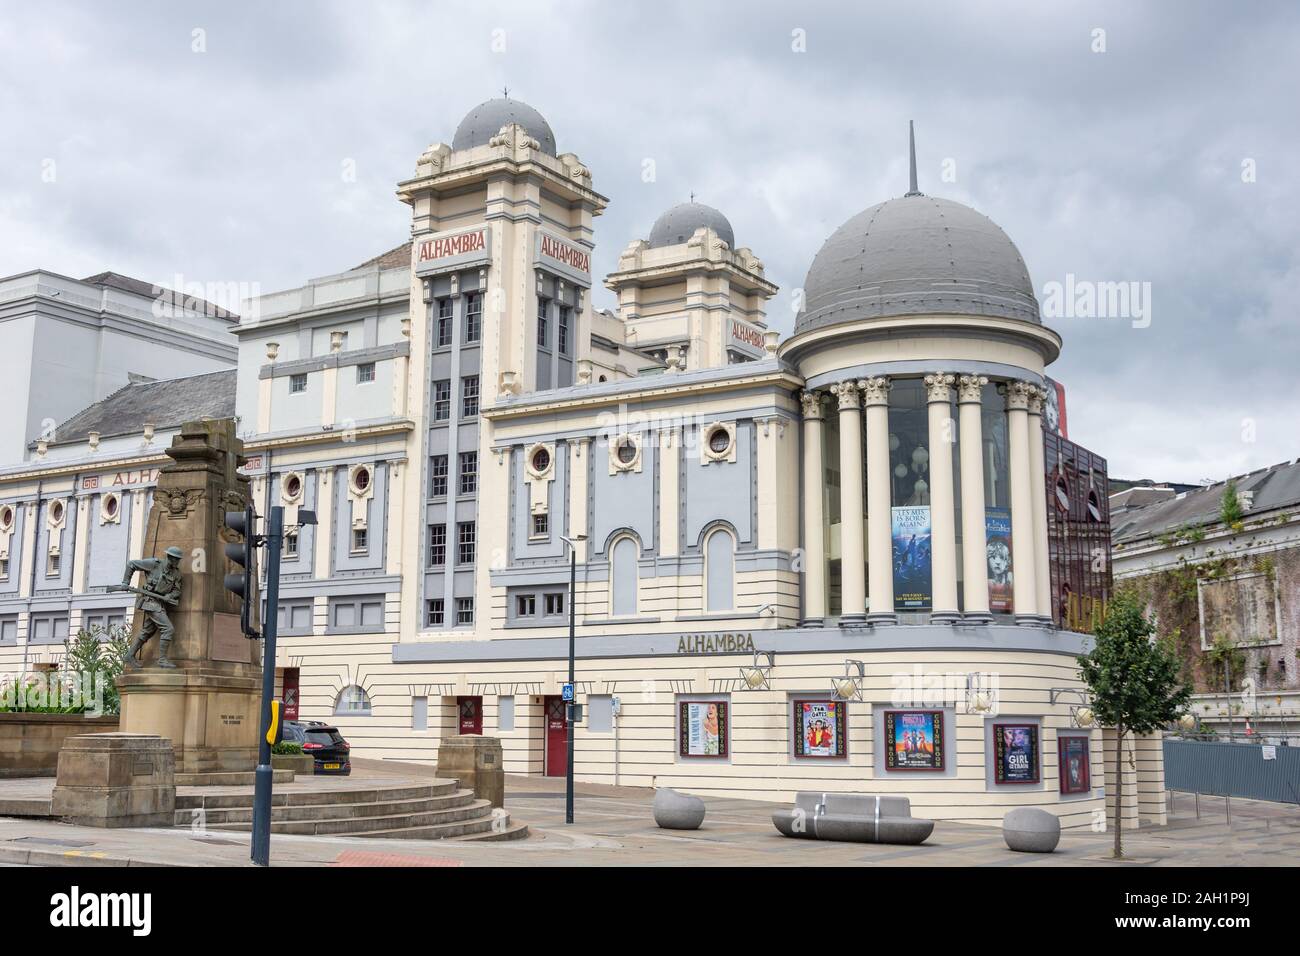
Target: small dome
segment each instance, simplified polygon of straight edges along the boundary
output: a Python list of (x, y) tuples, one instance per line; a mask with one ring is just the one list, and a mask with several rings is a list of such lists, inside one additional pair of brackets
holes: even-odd
[(806, 310), (796, 319), (796, 332), (868, 318), (925, 313), (949, 313), (1016, 318), (1041, 323), (1038, 304), (1024, 260), (1006, 233), (985, 215), (957, 202), (916, 194), (879, 203), (853, 216), (830, 236), (816, 255), (805, 280)]
[(662, 214), (653, 224), (649, 237), (649, 246), (653, 248), (685, 243), (699, 227), (707, 227), (715, 231), (728, 246), (734, 249), (734, 235), (731, 224), (720, 211), (704, 204), (689, 202), (674, 206)]
[(506, 125), (513, 122), (523, 126), (532, 137), (538, 140), (541, 150), (550, 155), (556, 155), (556, 144), (554, 135), (548, 123), (537, 110), (520, 101), (507, 98), (495, 98), (484, 102), (472, 109), (458, 125), (452, 141), (452, 149), (458, 151), (484, 145)]

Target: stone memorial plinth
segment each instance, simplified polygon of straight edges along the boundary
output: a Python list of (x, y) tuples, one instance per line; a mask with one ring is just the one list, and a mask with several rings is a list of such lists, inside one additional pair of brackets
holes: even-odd
[[(142, 668), (128, 668), (118, 680), (121, 697), (120, 730), (124, 733), (161, 735), (173, 743), (176, 775), (181, 783), (199, 783), (198, 773), (251, 772), (256, 766), (261, 689), (261, 641), (249, 641), (240, 631), (238, 598), (224, 588), (224, 575), (239, 569), (225, 557), (223, 543), (238, 540), (224, 525), (224, 512), (244, 510), (250, 494), (249, 479), (236, 470), (245, 462), (232, 419), (185, 423), (167, 451), (171, 461), (160, 469), (144, 540), (146, 557), (163, 554), (170, 547), (180, 548), (181, 593), (179, 604), (167, 611), (176, 632), (167, 655), (175, 668), (157, 668), (158, 640), (149, 641), (140, 653)], [(143, 614), (136, 612), (132, 637), (140, 635)]]
[(438, 750), (437, 769), (439, 777), (458, 780), (461, 787), (473, 790), (476, 798), (488, 800), (492, 807), (504, 807), (504, 772), (502, 764), (502, 748), (499, 739), (477, 735), (459, 735), (442, 739)]
[(51, 800), (51, 814), (76, 825), (100, 827), (170, 827), (174, 825), (175, 806), (174, 759), (170, 741), (158, 735), (103, 733), (68, 737), (59, 753), (56, 783)]

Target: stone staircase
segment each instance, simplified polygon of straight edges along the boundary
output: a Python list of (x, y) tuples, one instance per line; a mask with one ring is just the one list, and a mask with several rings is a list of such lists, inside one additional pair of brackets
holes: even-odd
[[(435, 779), (428, 782), (396, 784), (273, 792), (271, 831), (277, 834), (320, 835), (398, 839), (467, 839), (491, 841), (520, 839), (529, 835), (526, 824), (513, 823), (503, 809), (495, 812), (488, 801), (475, 798), (472, 790), (461, 789), (456, 781)], [(252, 793), (177, 793), (175, 821), (176, 827), (199, 827), (213, 831), (247, 831), (251, 828), (253, 801)]]

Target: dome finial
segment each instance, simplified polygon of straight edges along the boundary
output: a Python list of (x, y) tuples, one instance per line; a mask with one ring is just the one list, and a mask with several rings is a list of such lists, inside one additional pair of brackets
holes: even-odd
[(910, 164), (910, 188), (904, 197), (922, 196), (923, 194), (918, 190), (917, 175), (916, 156), (913, 121), (909, 120), (909, 142)]

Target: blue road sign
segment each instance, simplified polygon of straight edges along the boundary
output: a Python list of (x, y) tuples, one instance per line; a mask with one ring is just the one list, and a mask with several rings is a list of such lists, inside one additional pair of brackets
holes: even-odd
[(566, 702), (572, 702), (574, 699), (574, 684), (565, 683), (562, 687), (562, 700)]

